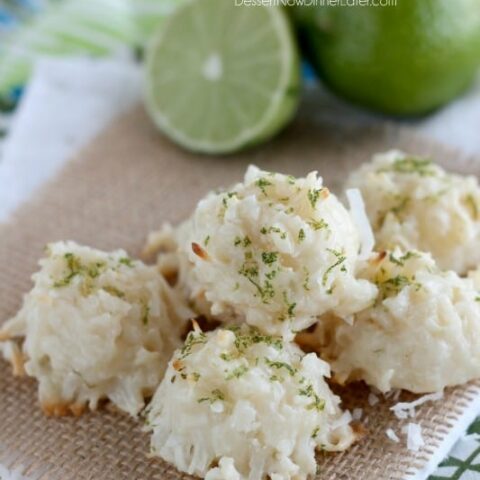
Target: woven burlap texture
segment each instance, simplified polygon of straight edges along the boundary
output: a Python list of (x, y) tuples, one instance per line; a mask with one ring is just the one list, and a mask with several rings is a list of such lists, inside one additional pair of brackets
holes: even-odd
[[(141, 110), (136, 110), (112, 126), (28, 203), (20, 208), (9, 223), (0, 227), (0, 323), (13, 315), (21, 304), (22, 294), (30, 289), (30, 279), (46, 242), (69, 239), (103, 249), (126, 248), (133, 256), (138, 255), (147, 233), (167, 221), (175, 223), (186, 217), (203, 194), (212, 188), (228, 185), (240, 179), (247, 165), (252, 162), (264, 168), (299, 175), (317, 169), (333, 190), (339, 187), (349, 168), (369, 159), (372, 153), (394, 147), (433, 156), (452, 170), (475, 173), (480, 169), (480, 163), (414, 137), (407, 132), (392, 128), (339, 131), (298, 121), (275, 142), (250, 153), (221, 158), (200, 157), (182, 152), (157, 134)], [(35, 380), (14, 378), (7, 363), (0, 361), (0, 463), (12, 469), (20, 468), (29, 479), (56, 480), (144, 480), (168, 480), (188, 478), (158, 459), (147, 459), (148, 435), (141, 432), (141, 425), (125, 415), (106, 409), (77, 418), (49, 419), (43, 417), (38, 407)], [(340, 391), (346, 408), (362, 407), (367, 418), (368, 435), (346, 453), (319, 456), (318, 480), (401, 480), (425, 464), (462, 415), (480, 398), (480, 382), (448, 390), (443, 401), (422, 405), (414, 421), (422, 425), (426, 446), (418, 453), (408, 451), (404, 442), (397, 444), (386, 439), (385, 430), (392, 427), (398, 434), (406, 421), (397, 420), (389, 409), (391, 402), (384, 400), (372, 407), (367, 403), (368, 391), (362, 384)], [(412, 396), (403, 393), (400, 400), (411, 400)]]

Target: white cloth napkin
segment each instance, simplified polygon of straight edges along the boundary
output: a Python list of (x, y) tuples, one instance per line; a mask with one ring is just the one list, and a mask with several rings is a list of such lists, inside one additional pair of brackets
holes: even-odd
[(34, 76), (14, 118), (8, 135), (4, 143), (0, 166), (0, 222), (5, 221), (11, 211), (35, 192), (37, 188), (56, 173), (60, 167), (116, 117), (138, 102), (141, 92), (141, 73), (138, 66), (127, 61), (79, 59), (42, 59), (37, 65)]
[[(417, 132), (470, 154), (480, 154), (480, 75), (475, 85), (457, 100), (427, 117), (415, 120), (399, 119), (393, 123), (411, 128)], [(307, 87), (305, 106), (319, 123), (336, 124), (355, 127), (363, 124), (374, 124), (387, 120), (391, 122), (391, 118), (366, 112), (334, 97), (323, 88), (318, 88), (317, 84), (311, 83)]]

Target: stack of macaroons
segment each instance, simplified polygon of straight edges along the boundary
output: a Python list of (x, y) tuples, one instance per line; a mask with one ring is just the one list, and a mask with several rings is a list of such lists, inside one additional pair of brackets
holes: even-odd
[(317, 351), (329, 362), (339, 383), (362, 380), (384, 392), (396, 387), (418, 393), (436, 392), (480, 377), (480, 302), (478, 270), (465, 274), (470, 269), (479, 267), (480, 255), (477, 246), (480, 239), (480, 189), (476, 177), (450, 174), (426, 158), (411, 156), (399, 151), (374, 156), (372, 161), (351, 174), (346, 186), (359, 189), (365, 201), (366, 211), (374, 231), (377, 252), (359, 272), (359, 276), (377, 284), (378, 294), (374, 304), (354, 316), (353, 322), (346, 323), (342, 317), (330, 314), (323, 316), (312, 333), (303, 333), (297, 337), (299, 343)]
[[(475, 246), (480, 234), (480, 190), (474, 178), (448, 174), (428, 160), (390, 151), (352, 173), (348, 182), (349, 211), (314, 172), (301, 179), (249, 167), (243, 181), (222, 192), (212, 192), (199, 202), (191, 217), (175, 228), (168, 225), (150, 235), (146, 253), (158, 253), (158, 264), (154, 268), (128, 258), (124, 252), (105, 253), (70, 243), (52, 244), (19, 314), (0, 329), (0, 349), (19, 375), (24, 372), (38, 378), (40, 401), (47, 414), (80, 413), (105, 398), (135, 417), (144, 408), (146, 396), (155, 395), (143, 412), (151, 439), (152, 454), (174, 464), (180, 470), (212, 480), (303, 480), (316, 472), (315, 451), (338, 451), (348, 448), (355, 439), (349, 412), (342, 412), (339, 398), (329, 389), (330, 370), (339, 384), (361, 380), (383, 392), (402, 388), (417, 393), (435, 392), (480, 377), (480, 269), (463, 276), (480, 262)], [(188, 318), (194, 317), (193, 328), (181, 344)], [(211, 331), (200, 330), (200, 319), (210, 322)], [(305, 354), (301, 347), (317, 352)]]
[[(211, 194), (200, 202), (193, 216), (176, 231), (162, 231), (177, 256), (178, 286), (199, 312), (220, 322), (245, 322), (268, 334), (281, 335), (288, 342), (293, 334), (315, 323), (314, 333), (301, 332), (296, 336), (300, 346), (306, 342), (330, 365), (338, 383), (362, 380), (385, 393), (396, 387), (418, 393), (434, 392), (480, 377), (479, 339), (480, 335), (480, 299), (473, 281), (458, 276), (479, 263), (471, 249), (478, 238), (480, 226), (477, 210), (480, 206), (480, 190), (475, 178), (449, 174), (427, 159), (406, 155), (400, 151), (377, 156), (350, 176), (346, 187), (360, 190), (366, 204), (366, 212), (374, 228), (375, 249), (365, 261), (358, 255), (362, 238), (366, 244), (368, 236), (351, 220), (358, 216), (358, 209), (347, 212), (335, 196), (326, 193), (321, 181), (312, 173), (304, 179), (295, 179), (250, 168), (244, 182), (223, 193)], [(215, 471), (237, 467), (236, 458), (228, 457)], [(332, 251), (342, 253), (332, 265), (327, 262)], [(315, 204), (309, 204), (312, 192), (321, 192)]]
[(330, 376), (330, 367), (315, 354), (305, 355), (293, 342), (296, 333), (315, 324), (321, 314), (331, 312), (348, 318), (369, 306), (377, 295), (376, 285), (357, 276), (362, 237), (350, 213), (314, 172), (303, 178), (262, 171), (251, 166), (246, 173), (244, 181), (223, 192), (211, 193), (201, 200), (191, 218), (175, 230), (168, 226), (151, 236), (149, 250), (160, 249), (159, 268), (167, 276), (177, 267), (177, 289), (187, 297), (196, 311), (224, 324), (213, 333), (191, 332), (183, 349), (176, 352), (165, 377), (148, 410), (148, 427), (152, 432), (152, 449), (155, 454), (175, 464), (180, 470), (212, 479), (303, 479), (315, 472), (315, 449), (340, 450), (347, 448), (354, 439), (348, 412), (342, 414), (338, 399), (330, 390), (324, 379)]

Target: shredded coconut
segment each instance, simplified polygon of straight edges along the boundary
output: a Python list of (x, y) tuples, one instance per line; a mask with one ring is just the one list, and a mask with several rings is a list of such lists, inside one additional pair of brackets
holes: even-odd
[(425, 443), (422, 434), (422, 430), (420, 425), (416, 423), (409, 423), (402, 428), (402, 432), (407, 435), (407, 446), (408, 450), (413, 451), (418, 451)]
[(400, 402), (396, 404), (390, 408), (394, 413), (396, 417), (400, 419), (404, 419), (410, 417), (415, 417), (416, 413), (415, 408), (425, 403), (432, 401), (437, 401), (443, 398), (443, 391), (442, 391), (431, 394), (427, 394), (411, 402)]
[(385, 433), (388, 438), (394, 442), (397, 443), (400, 441), (399, 437), (397, 436), (393, 429), (389, 428), (388, 428)]
[(363, 415), (363, 409), (361, 408), (355, 408), (354, 410), (353, 408), (352, 416), (353, 420), (357, 421), (361, 420), (361, 419)]
[(238, 471), (235, 468), (233, 459), (229, 457), (222, 457), (219, 462), (218, 468), (217, 466), (209, 470), (205, 476), (205, 480), (242, 480), (242, 478)]
[(361, 248), (359, 256), (359, 260), (367, 260), (371, 255), (375, 244), (375, 240), (372, 228), (365, 209), (365, 205), (360, 190), (356, 188), (346, 190), (346, 195), (349, 203), (351, 215), (353, 220), (356, 225), (360, 235)]
[(368, 396), (368, 402), (370, 406), (374, 406), (375, 405), (379, 402), (379, 398), (374, 393), (370, 392)]

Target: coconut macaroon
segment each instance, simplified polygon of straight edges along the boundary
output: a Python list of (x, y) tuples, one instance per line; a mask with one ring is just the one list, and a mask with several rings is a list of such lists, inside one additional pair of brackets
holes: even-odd
[(378, 249), (392, 249), (398, 246), (405, 250), (415, 249), (430, 252), (440, 267), (445, 270), (453, 270), (462, 275), (468, 270), (476, 267), (480, 262), (480, 251), (477, 247), (480, 240), (480, 189), (476, 177), (450, 174), (427, 159), (411, 156), (399, 151), (392, 151), (387, 153), (376, 155), (371, 162), (363, 165), (350, 176), (346, 185), (360, 189), (366, 205), (366, 209), (375, 234)]
[(305, 178), (296, 178), (281, 174), (264, 172), (253, 166), (248, 169), (243, 182), (222, 193), (211, 193), (199, 203), (190, 222), (183, 227), (183, 236), (180, 240), (180, 251), (188, 258), (187, 271), (181, 274), (193, 299), (205, 299), (210, 305), (211, 314), (227, 321), (234, 319), (243, 320), (267, 333), (292, 338), (292, 331), (301, 330), (315, 323), (317, 316), (330, 310), (342, 316), (349, 316), (370, 304), (376, 293), (376, 287), (367, 281), (356, 278), (356, 269), (360, 245), (359, 233), (348, 212), (334, 195), (329, 192), (315, 172), (311, 173)]
[(151, 443), (152, 454), (174, 464), (178, 469), (208, 479), (242, 479), (261, 480), (265, 478), (303, 480), (316, 469), (315, 450), (337, 451), (346, 449), (354, 440), (354, 433), (349, 425), (350, 415), (339, 410), (339, 399), (330, 390), (323, 377), (329, 376), (329, 366), (314, 354), (304, 355), (295, 344), (285, 342), (280, 338), (261, 334), (256, 328), (244, 325), (202, 334), (198, 327), (190, 333), (183, 347), (175, 352), (162, 382), (147, 410), (147, 429), (152, 432)]
[(452, 271), (442, 272), (429, 254), (414, 251), (402, 252), (397, 250), (381, 254), (370, 262), (363, 275), (376, 283), (379, 289), (377, 301), (373, 306), (356, 315), (352, 326), (332, 317), (321, 319), (314, 335), (324, 358), (330, 362), (336, 379), (342, 383), (349, 381), (362, 380), (384, 392), (394, 388), (404, 389), (417, 393), (436, 392), (446, 387), (464, 383), (480, 376), (480, 297), (471, 280), (462, 278)]
[(23, 306), (18, 314), (0, 329), (0, 338), (4, 340), (25, 337), (22, 353), (13, 341), (3, 347), (5, 357), (11, 360), (17, 373), (21, 373), (22, 359), (26, 359), (25, 372), (38, 380), (40, 404), (45, 413), (50, 415), (79, 414), (88, 406), (95, 410), (100, 399), (108, 399), (120, 409), (135, 415), (144, 407), (144, 396), (153, 394), (161, 380), (169, 359), (180, 342), (180, 333), (190, 312), (181, 303), (156, 269), (131, 259), (121, 250), (109, 254), (70, 242), (60, 242), (47, 246), (47, 257), (40, 261), (40, 271), (33, 276), (34, 288), (25, 296)]

